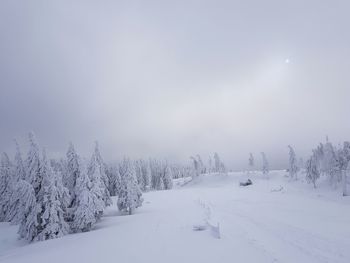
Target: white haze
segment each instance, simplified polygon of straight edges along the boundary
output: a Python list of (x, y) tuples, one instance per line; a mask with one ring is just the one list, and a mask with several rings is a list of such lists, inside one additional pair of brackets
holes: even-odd
[(248, 152), (257, 154), (265, 150), (272, 167), (283, 168), (287, 160), (287, 145), (292, 143), (298, 155), (306, 157), (314, 146), (328, 135), (335, 144), (350, 139), (350, 81), (349, 76), (350, 60), (349, 1), (257, 1), (24, 1), (3, 0), (0, 4), (0, 150), (9, 151), (13, 148), (12, 137), (18, 137), (24, 146), (27, 131), (34, 130), (41, 145), (46, 146), (51, 153), (59, 156), (65, 153), (69, 141), (73, 141), (81, 154), (89, 156), (95, 139), (99, 140), (103, 154), (107, 160), (115, 160), (125, 155), (135, 158), (154, 156), (181, 162), (187, 161), (190, 155), (200, 153), (204, 159), (216, 150), (231, 169), (241, 169), (247, 166)]

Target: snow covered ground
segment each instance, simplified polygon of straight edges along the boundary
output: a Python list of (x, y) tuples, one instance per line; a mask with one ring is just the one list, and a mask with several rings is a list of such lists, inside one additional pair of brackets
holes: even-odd
[[(262, 179), (262, 174), (250, 175), (254, 185), (239, 188), (239, 182), (248, 178), (244, 173), (232, 173), (228, 175), (208, 175), (197, 178), (191, 182), (177, 182), (174, 190), (144, 193), (144, 204), (133, 216), (120, 215), (115, 205), (106, 210), (106, 215), (92, 232), (69, 235), (59, 239), (29, 244), (17, 240), (17, 227), (4, 223), (0, 223), (0, 262), (47, 262), (54, 263), (85, 262), (126, 262), (130, 263), (143, 262), (221, 262), (308, 262), (350, 262), (350, 197), (342, 197), (339, 190), (332, 190), (323, 186), (316, 190), (301, 180), (297, 182), (289, 182), (282, 171), (270, 172), (270, 180)], [(221, 238), (216, 238), (210, 230), (200, 231), (193, 231), (193, 227), (204, 225), (207, 218), (214, 226), (219, 222)]]

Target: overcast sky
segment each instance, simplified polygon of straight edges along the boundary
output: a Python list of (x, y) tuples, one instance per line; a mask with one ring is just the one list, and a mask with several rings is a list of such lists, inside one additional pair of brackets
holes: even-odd
[(200, 153), (205, 161), (209, 154), (217, 151), (229, 168), (238, 169), (246, 167), (249, 151), (257, 154), (265, 150), (272, 167), (281, 167), (287, 162), (287, 144), (293, 145), (297, 154), (307, 158), (313, 147), (327, 135), (336, 144), (350, 138), (350, 1), (303, 0), (187, 1), (73, 1), (1, 0), (0, 8), (0, 150), (10, 151), (13, 147), (12, 138), (17, 137), (25, 149), (27, 132), (33, 129), (39, 141), (54, 156), (64, 155), (69, 141), (73, 141), (81, 155), (90, 156), (94, 140), (99, 140), (102, 153), (106, 160), (116, 160), (125, 155), (135, 158), (154, 156), (184, 162), (192, 154)]

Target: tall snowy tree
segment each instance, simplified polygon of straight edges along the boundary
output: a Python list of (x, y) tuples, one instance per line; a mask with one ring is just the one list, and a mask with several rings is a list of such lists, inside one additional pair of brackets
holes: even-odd
[(12, 165), (8, 156), (6, 153), (3, 153), (1, 157), (0, 170), (0, 222), (5, 221), (8, 215), (9, 210), (12, 191), (12, 186), (13, 174)]
[(62, 208), (63, 206), (61, 202), (62, 198), (60, 190), (57, 186), (57, 176), (53, 171), (44, 151), (42, 156), (43, 156), (40, 167), (40, 172), (42, 179), (42, 183), (38, 197), (40, 209), (38, 216), (38, 220), (37, 235), (34, 239), (39, 241), (51, 239), (61, 237), (69, 232), (69, 227), (64, 218), (64, 212)]
[(81, 171), (80, 170), (79, 161), (79, 157), (72, 143), (70, 143), (69, 146), (68, 150), (66, 154), (66, 170), (64, 184), (67, 188), (69, 192), (71, 199), (69, 206), (70, 207), (74, 206), (76, 197), (75, 187), (77, 179), (78, 178)]
[(90, 231), (99, 218), (104, 208), (104, 203), (101, 197), (95, 191), (100, 189), (95, 188), (89, 177), (85, 171), (85, 169), (82, 169), (77, 178), (75, 189), (76, 195), (76, 204), (73, 217), (72, 228), (74, 232), (83, 232)]
[(137, 183), (135, 172), (134, 168), (129, 159), (125, 158), (120, 166), (121, 186), (120, 192), (118, 196), (118, 200), (117, 204), (119, 210), (129, 213), (131, 215), (135, 209), (141, 206), (143, 201), (142, 194)]
[(262, 171), (263, 175), (267, 177), (269, 173), (269, 164), (267, 160), (266, 155), (264, 152), (261, 152), (262, 158)]
[(108, 178), (106, 174), (106, 166), (101, 156), (98, 143), (96, 141), (95, 145), (95, 149), (90, 162), (88, 169), (88, 175), (89, 175), (92, 182), (95, 186), (96, 188), (100, 188), (101, 194), (101, 196), (105, 204), (105, 206), (108, 206), (112, 204), (112, 202), (108, 188), (109, 182), (108, 183)]
[(18, 189), (16, 193), (20, 202), (22, 209), (20, 210), (22, 214), (18, 232), (21, 238), (23, 238), (29, 241), (33, 241), (37, 237), (38, 231), (38, 214), (39, 208), (37, 204), (34, 187), (31, 184), (24, 180), (20, 180), (18, 184)]
[(29, 150), (27, 156), (26, 162), (27, 178), (26, 180), (33, 185), (36, 195), (40, 190), (42, 178), (42, 177), (39, 171), (40, 169), (40, 162), (39, 147), (36, 141), (35, 136), (33, 132), (29, 132)]
[(318, 166), (317, 153), (314, 149), (313, 154), (306, 164), (306, 179), (308, 182), (313, 184), (314, 188), (316, 188), (316, 182), (317, 180), (320, 176), (320, 172)]
[(297, 158), (294, 149), (291, 147), (293, 146), (288, 145), (289, 151), (289, 171), (290, 179), (295, 180), (297, 180), (297, 176), (299, 169), (297, 162)]
[(164, 185), (164, 189), (167, 190), (172, 188), (173, 186), (172, 175), (170, 167), (166, 161), (162, 163), (162, 180)]
[(23, 214), (21, 210), (22, 210), (21, 198), (21, 189), (22, 185), (18, 183), (21, 180), (25, 180), (26, 178), (26, 174), (20, 148), (16, 140), (15, 141), (16, 148), (14, 168), (14, 172), (11, 189), (12, 188), (9, 204), (9, 209), (7, 215), (6, 220), (9, 221), (14, 224), (19, 224), (22, 219)]

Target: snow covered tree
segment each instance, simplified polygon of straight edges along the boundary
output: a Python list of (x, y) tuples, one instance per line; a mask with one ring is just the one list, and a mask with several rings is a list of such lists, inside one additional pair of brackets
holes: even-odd
[(3, 153), (1, 157), (0, 172), (0, 222), (5, 221), (8, 215), (12, 190), (12, 184), (13, 176), (12, 165), (8, 156), (6, 153)]
[(42, 177), (39, 171), (40, 167), (40, 162), (39, 147), (37, 143), (33, 132), (29, 133), (29, 150), (27, 156), (26, 163), (27, 169), (26, 167), (27, 175), (26, 173), (27, 178), (26, 180), (33, 185), (36, 195), (40, 190), (42, 178)]
[(320, 176), (320, 172), (318, 166), (317, 153), (314, 149), (313, 154), (306, 164), (306, 179), (308, 182), (313, 184), (314, 188), (316, 188), (316, 182), (317, 180)]
[(100, 153), (98, 144), (96, 141), (95, 145), (95, 149), (90, 162), (88, 169), (88, 174), (95, 188), (100, 188), (101, 196), (105, 204), (105, 206), (108, 206), (112, 204), (112, 202), (108, 188), (109, 182), (108, 183), (108, 178), (106, 174), (106, 166), (104, 163)]
[(102, 199), (99, 195), (96, 191), (100, 190), (95, 188), (91, 181), (84, 169), (82, 169), (77, 178), (75, 189), (76, 195), (76, 204), (74, 212), (73, 221), (71, 227), (74, 232), (83, 232), (90, 231), (99, 218), (104, 208), (104, 203)]
[(263, 175), (267, 177), (269, 173), (269, 164), (267, 160), (266, 156), (264, 152), (261, 152), (262, 158), (262, 171)]
[(161, 166), (160, 162), (154, 159), (151, 159), (149, 163), (150, 165), (151, 183), (151, 189), (158, 190), (163, 190), (164, 188), (164, 184), (162, 176)]
[(72, 143), (70, 143), (69, 146), (68, 150), (66, 154), (66, 170), (64, 184), (67, 188), (69, 192), (71, 199), (69, 206), (71, 207), (74, 206), (75, 202), (76, 195), (75, 190), (76, 181), (80, 174), (79, 157)]
[(214, 157), (214, 172), (219, 173), (225, 173), (226, 171), (225, 165), (224, 164), (221, 160), (217, 152), (216, 154), (215, 152)]
[(194, 173), (195, 176), (199, 176), (201, 173), (201, 169), (199, 161), (194, 157), (192, 156), (190, 157), (193, 163), (193, 167)]
[(248, 163), (249, 169), (250, 171), (254, 171), (254, 165), (255, 165), (254, 161), (254, 157), (252, 153), (250, 153), (249, 156)]
[(171, 170), (167, 162), (163, 162), (162, 165), (162, 179), (165, 191), (166, 190), (171, 189), (173, 186), (172, 175)]
[(109, 166), (108, 166), (106, 170), (106, 174), (108, 178), (109, 184), (108, 189), (111, 196), (117, 196), (117, 194), (119, 190), (120, 184), (120, 180), (119, 171), (117, 167), (113, 165)]
[(57, 186), (57, 176), (53, 171), (51, 166), (47, 159), (45, 151), (44, 151), (42, 156), (43, 156), (40, 167), (40, 174), (42, 178), (42, 184), (38, 196), (39, 204), (40, 208), (38, 216), (38, 220), (37, 235), (34, 239), (39, 241), (51, 239), (61, 237), (69, 232), (69, 227), (64, 218), (64, 212), (62, 208), (63, 206), (61, 201), (64, 198), (60, 195), (62, 194), (60, 190)]
[(22, 205), (21, 203), (22, 201), (20, 197), (21, 195), (20, 191), (22, 186), (18, 182), (21, 180), (25, 180), (26, 176), (25, 170), (21, 153), (20, 148), (16, 140), (15, 141), (16, 148), (14, 168), (14, 173), (11, 185), (11, 189), (12, 189), (10, 198), (9, 203), (9, 207), (8, 212), (6, 218), (7, 221), (9, 221), (14, 224), (19, 224), (22, 219), (23, 214), (22, 209)]
[(141, 190), (140, 190), (136, 180), (135, 170), (129, 159), (124, 158), (124, 159), (120, 166), (121, 186), (120, 192), (118, 196), (118, 200), (117, 205), (119, 210), (122, 211), (127, 212), (131, 215), (135, 209), (141, 206), (143, 201), (142, 194)]
[(297, 180), (297, 176), (299, 169), (297, 162), (297, 158), (294, 149), (291, 147), (293, 146), (288, 145), (289, 151), (289, 171), (290, 179), (295, 180)]
[(220, 172), (221, 165), (221, 161), (219, 156), (218, 153), (214, 153), (214, 171), (216, 172)]
[(24, 180), (19, 180), (16, 195), (17, 193), (22, 209), (20, 209), (21, 213), (22, 213), (18, 233), (20, 237), (25, 239), (29, 241), (33, 241), (37, 236), (37, 232), (38, 222), (37, 218), (38, 214), (38, 206), (36, 200), (35, 192), (34, 188), (31, 184)]

